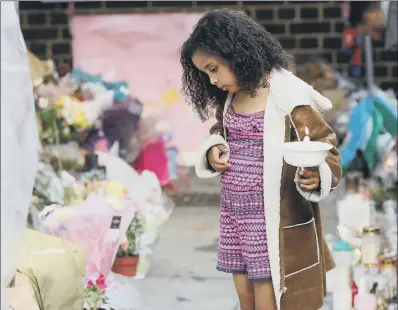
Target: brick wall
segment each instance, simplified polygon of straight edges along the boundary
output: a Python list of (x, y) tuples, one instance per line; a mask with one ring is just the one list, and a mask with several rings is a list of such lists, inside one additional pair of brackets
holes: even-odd
[[(145, 12), (203, 12), (211, 8), (227, 7), (242, 10), (264, 26), (279, 39), (283, 46), (298, 58), (305, 56), (322, 56), (333, 64), (338, 70), (346, 71), (349, 59), (341, 52), (343, 23), (342, 1), (316, 2), (296, 1), (292, 2), (286, 1), (87, 1), (75, 3), (77, 14), (99, 14)], [(58, 64), (71, 62), (71, 38), (65, 13), (66, 3), (43, 3), (36, 1), (20, 1), (20, 13), (23, 33), (28, 47), (31, 51), (42, 58), (52, 57)], [(393, 87), (398, 93), (397, 64), (397, 52), (383, 51), (382, 44), (374, 45), (374, 54), (376, 83), (383, 88)]]

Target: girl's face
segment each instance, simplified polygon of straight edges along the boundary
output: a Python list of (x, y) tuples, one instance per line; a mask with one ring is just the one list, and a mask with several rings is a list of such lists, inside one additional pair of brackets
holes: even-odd
[(210, 55), (200, 51), (198, 51), (193, 54), (192, 60), (197, 69), (207, 74), (210, 80), (210, 83), (223, 90), (228, 92), (235, 93), (239, 91), (237, 80), (235, 75), (227, 64), (219, 58), (215, 56)]

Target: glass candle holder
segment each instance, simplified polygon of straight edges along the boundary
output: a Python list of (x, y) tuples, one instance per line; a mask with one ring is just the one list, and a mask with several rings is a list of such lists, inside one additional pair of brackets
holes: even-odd
[(380, 253), (381, 247), (381, 243), (380, 228), (376, 226), (369, 226), (363, 228), (362, 237), (362, 264), (369, 266), (374, 266), (378, 264), (378, 257)]

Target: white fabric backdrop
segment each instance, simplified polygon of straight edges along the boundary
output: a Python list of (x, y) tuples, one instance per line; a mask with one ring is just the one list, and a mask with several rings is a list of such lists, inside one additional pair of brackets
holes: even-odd
[(1, 287), (1, 310), (9, 309), (6, 297), (3, 293), (13, 276), (16, 268), (19, 248), (25, 227), (38, 159), (39, 143), (34, 108), (31, 78), (26, 46), (21, 31), (15, 1), (1, 1), (1, 116)]

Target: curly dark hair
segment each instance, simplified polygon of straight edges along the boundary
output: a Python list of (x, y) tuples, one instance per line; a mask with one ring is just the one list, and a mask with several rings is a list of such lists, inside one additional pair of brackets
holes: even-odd
[(201, 51), (219, 58), (227, 63), (236, 76), (240, 90), (254, 97), (258, 88), (267, 86), (267, 82), (264, 78), (266, 72), (270, 72), (274, 69), (288, 69), (292, 62), (292, 57), (284, 51), (280, 43), (262, 26), (243, 13), (222, 9), (208, 12), (199, 20), (190, 36), (184, 43), (182, 47), (180, 61), (183, 68), (182, 85), (182, 91), (186, 97), (187, 103), (192, 105), (202, 120), (207, 120), (212, 114), (214, 108), (219, 105), (223, 105), (228, 93), (211, 84), (207, 75), (196, 68), (192, 61), (192, 57), (196, 51)]

